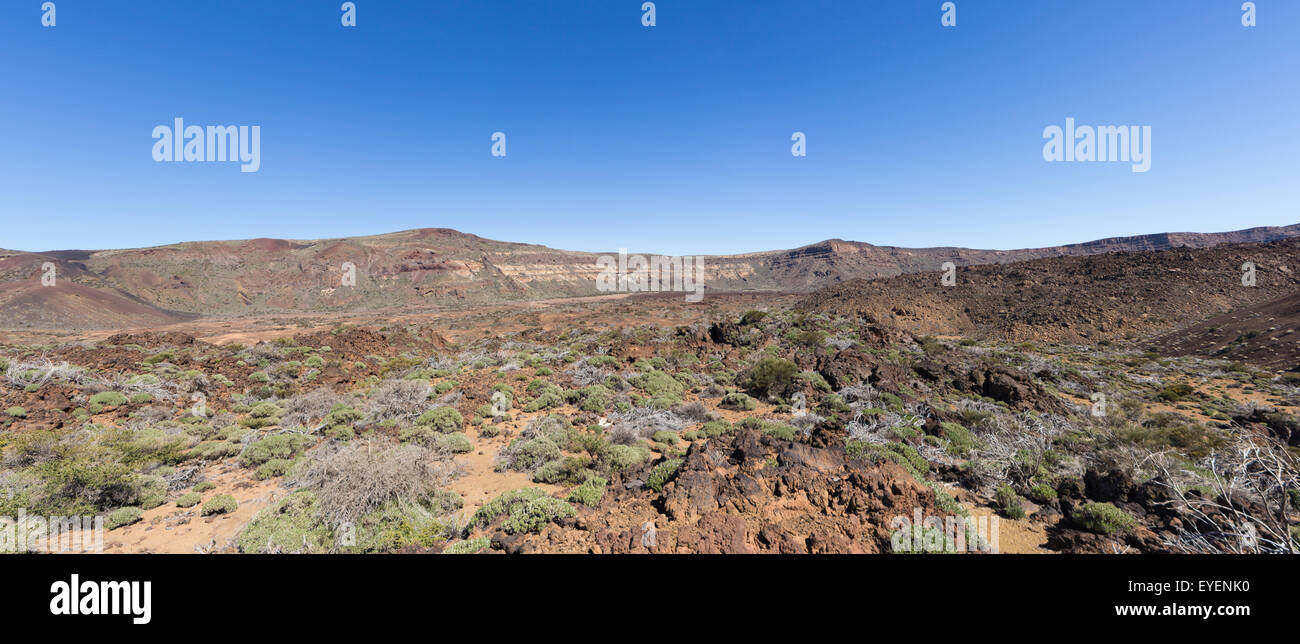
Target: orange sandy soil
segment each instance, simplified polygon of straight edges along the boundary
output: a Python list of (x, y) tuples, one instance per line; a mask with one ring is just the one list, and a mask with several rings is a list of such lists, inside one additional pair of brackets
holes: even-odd
[[(204, 472), (207, 480), (216, 484), (216, 488), (202, 493), (203, 502), (191, 508), (178, 508), (173, 498), (157, 508), (144, 512), (141, 522), (106, 532), (104, 542), (104, 553), (159, 553), (188, 554), (220, 551), (228, 549), (239, 532), (264, 508), (288, 494), (280, 484), (280, 479), (257, 481), (252, 478), (252, 470), (242, 468), (232, 462), (213, 466)], [(200, 517), (201, 508), (209, 499), (222, 494), (232, 495), (239, 504), (234, 513)]]

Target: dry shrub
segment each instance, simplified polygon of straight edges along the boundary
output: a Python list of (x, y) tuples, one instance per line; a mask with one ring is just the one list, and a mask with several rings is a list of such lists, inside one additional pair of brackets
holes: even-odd
[(709, 411), (702, 403), (696, 402), (675, 405), (671, 411), (679, 417), (689, 422), (696, 423), (700, 423), (715, 419)]
[(295, 395), (283, 401), (278, 405), (285, 411), (281, 417), (283, 426), (297, 426), (310, 427), (311, 423), (322, 420), (333, 408), (336, 404), (349, 402), (348, 397), (335, 391), (328, 387), (321, 387), (310, 392)]
[(681, 430), (687, 423), (674, 412), (646, 407), (637, 407), (625, 412), (615, 412), (609, 417), (611, 427), (609, 431), (610, 441), (617, 444), (630, 445), (650, 438), (657, 431), (666, 430), (675, 432)]
[(80, 367), (71, 365), (65, 361), (57, 363), (44, 356), (22, 360), (11, 360), (5, 374), (7, 382), (13, 387), (21, 389), (33, 384), (41, 385), (53, 380), (63, 381), (78, 384), (85, 384), (91, 378), (87, 372)]
[(321, 514), (328, 524), (352, 523), (390, 501), (417, 504), (431, 496), (455, 475), (455, 466), (450, 459), (421, 446), (410, 444), (376, 444), (370, 441), (356, 441), (345, 445), (328, 445), (312, 452), (307, 464), (295, 478), (294, 484), (313, 490), (319, 500)]
[(387, 380), (380, 384), (371, 394), (367, 409), (371, 417), (377, 422), (390, 418), (411, 421), (429, 408), (428, 399), (433, 390), (425, 380)]

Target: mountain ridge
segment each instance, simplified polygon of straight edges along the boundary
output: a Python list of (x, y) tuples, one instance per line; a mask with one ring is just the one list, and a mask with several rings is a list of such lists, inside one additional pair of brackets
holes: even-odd
[[(11, 328), (103, 328), (153, 325), (168, 319), (235, 316), (266, 313), (445, 308), (597, 295), (598, 256), (614, 254), (554, 249), (536, 244), (493, 240), (446, 228), (420, 228), (377, 235), (306, 240), (264, 238), (186, 242), (137, 249), (25, 251), (0, 251), (0, 326)], [(832, 239), (795, 248), (733, 255), (705, 256), (705, 285), (712, 291), (807, 292), (853, 279), (868, 279), (939, 270), (946, 261), (959, 266), (999, 264), (1055, 257), (1207, 247), (1228, 243), (1259, 243), (1300, 236), (1300, 224), (1214, 233), (1165, 233), (1100, 239), (1082, 243), (1030, 249), (991, 250), (956, 247), (908, 248)], [(56, 264), (56, 286), (38, 287), (45, 262)], [(347, 284), (349, 266), (354, 267), (355, 284)], [(58, 291), (61, 284), (77, 293)]]

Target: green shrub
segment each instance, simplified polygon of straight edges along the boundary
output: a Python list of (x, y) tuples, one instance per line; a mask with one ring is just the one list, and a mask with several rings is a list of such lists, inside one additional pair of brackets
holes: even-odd
[(724, 395), (718, 405), (723, 408), (744, 411), (751, 411), (755, 409), (757, 405), (755, 400), (746, 394), (737, 392)]
[(752, 395), (761, 397), (766, 396), (774, 398), (783, 397), (794, 390), (794, 379), (799, 369), (794, 363), (784, 359), (769, 356), (763, 358), (749, 371), (744, 382), (745, 389)]
[(705, 422), (699, 430), (707, 437), (714, 438), (726, 434), (730, 434), (735, 431), (731, 424), (721, 420)]
[(351, 427), (344, 425), (335, 425), (325, 431), (326, 437), (332, 439), (340, 441), (347, 441), (355, 438), (356, 434), (355, 430)]
[(1058, 492), (1052, 487), (1044, 483), (1039, 483), (1032, 486), (1028, 493), (1029, 498), (1035, 502), (1041, 504), (1047, 504), (1058, 498)]
[(173, 361), (177, 358), (174, 353), (170, 351), (165, 351), (146, 357), (141, 361), (145, 364), (152, 365), (167, 361)]
[(879, 397), (882, 402), (885, 403), (887, 409), (896, 413), (904, 413), (904, 408), (902, 400), (896, 395), (888, 392), (881, 392)]
[(634, 465), (650, 460), (653, 456), (649, 449), (642, 445), (629, 445), (609, 444), (601, 453), (601, 460), (608, 465), (609, 471), (620, 471)]
[(223, 441), (202, 442), (187, 453), (189, 458), (205, 460), (219, 460), (227, 457), (240, 455), (241, 450), (240, 446), (234, 443)]
[(828, 393), (832, 391), (832, 388), (822, 375), (814, 371), (805, 371), (798, 374), (798, 379), (806, 383), (815, 390)]
[(670, 459), (659, 464), (654, 467), (647, 478), (646, 487), (656, 492), (661, 492), (663, 488), (675, 475), (682, 463), (682, 459)]
[(238, 504), (232, 496), (228, 495), (219, 495), (204, 503), (201, 510), (201, 516), (206, 516), (231, 513), (237, 509)]
[(145, 475), (137, 478), (134, 483), (133, 495), (142, 510), (149, 510), (160, 506), (165, 503), (168, 490), (167, 482), (160, 476), (154, 475)]
[(249, 444), (240, 456), (240, 463), (245, 467), (255, 467), (274, 459), (292, 459), (308, 447), (314, 441), (311, 437), (301, 434), (292, 433), (272, 435)]
[(352, 425), (359, 422), (365, 418), (364, 413), (346, 404), (336, 404), (323, 420), (326, 425)]
[(591, 458), (584, 456), (570, 456), (547, 461), (533, 473), (533, 482), (556, 484), (573, 484), (585, 480), (590, 474)]
[(929, 468), (929, 463), (916, 449), (909, 445), (894, 441), (882, 445), (860, 440), (848, 440), (846, 444), (846, 451), (849, 458), (878, 463), (887, 460), (897, 463), (907, 469), (915, 476), (922, 479)]
[(1021, 519), (1025, 517), (1025, 511), (1020, 497), (1009, 484), (1003, 483), (996, 489), (995, 498), (998, 507), (1002, 514), (1007, 518), (1015, 520)]
[(540, 411), (546, 409), (551, 409), (563, 405), (565, 401), (563, 395), (550, 391), (546, 391), (525, 404), (523, 411), (530, 413)]
[(189, 508), (199, 504), (201, 501), (201, 495), (197, 492), (190, 492), (183, 495), (176, 500), (176, 505), (181, 508)]
[(973, 450), (979, 446), (979, 441), (972, 432), (960, 424), (949, 422), (942, 422), (941, 426), (943, 437), (945, 441), (945, 448), (948, 453), (959, 458), (968, 458)]
[(142, 510), (137, 507), (123, 507), (115, 510), (108, 514), (105, 524), (106, 530), (111, 530), (138, 522), (142, 519)]
[(239, 424), (251, 429), (258, 429), (278, 424), (280, 421), (278, 417), (282, 410), (271, 402), (261, 402), (251, 408), (250, 409), (246, 418), (240, 420)]
[(1127, 424), (1114, 431), (1117, 437), (1140, 445), (1153, 451), (1157, 451), (1172, 447), (1189, 456), (1196, 458), (1202, 458), (1209, 455), (1211, 451), (1226, 444), (1226, 440), (1219, 431), (1188, 419), (1176, 413), (1151, 414), (1142, 424)]
[(574, 396), (576, 403), (580, 410), (596, 413), (604, 413), (609, 407), (612, 402), (612, 392), (606, 387), (602, 385), (596, 384), (577, 391)]
[(203, 481), (196, 484), (192, 487), (192, 491), (200, 493), (214, 489), (216, 487), (215, 483), (208, 481)]
[(603, 497), (607, 483), (606, 479), (599, 477), (592, 477), (570, 492), (567, 500), (576, 503), (581, 503), (589, 507), (593, 507), (598, 506)]
[(799, 430), (793, 426), (784, 423), (774, 422), (763, 422), (761, 430), (763, 434), (783, 440), (789, 441), (794, 440)]
[(5, 412), (8, 416), (16, 418), (26, 418), (27, 414), (26, 410), (22, 407), (15, 406), (13, 407), (7, 408)]
[(293, 493), (278, 503), (260, 512), (238, 535), (237, 542), (240, 552), (247, 553), (276, 552), (326, 551), (334, 545), (334, 536), (327, 526), (320, 525), (317, 510), (319, 503), (311, 491), (301, 490)]
[(475, 554), (489, 547), (491, 539), (487, 536), (481, 536), (476, 538), (458, 541), (447, 546), (442, 552), (442, 554)]
[(540, 533), (545, 526), (557, 518), (576, 516), (576, 510), (568, 503), (562, 500), (547, 496), (542, 496), (520, 505), (513, 509), (502, 525), (503, 530), (509, 534), (534, 533)]
[(437, 449), (453, 453), (466, 453), (473, 450), (472, 442), (466, 434), (459, 432), (437, 434), (433, 440), (433, 446)]
[[(850, 413), (854, 410), (839, 394), (831, 393), (824, 397), (823, 402), (819, 405), (819, 409), (832, 413)], [(862, 412), (867, 413), (865, 409)]]
[(89, 401), (91, 405), (98, 405), (102, 407), (117, 407), (125, 404), (129, 401), (126, 396), (118, 392), (112, 391), (106, 391), (92, 395)]
[(652, 371), (639, 374), (628, 379), (629, 383), (653, 397), (680, 398), (685, 386), (679, 381), (663, 371)]
[(1125, 534), (1133, 530), (1138, 523), (1134, 517), (1110, 503), (1089, 502), (1075, 509), (1071, 517), (1072, 521), (1081, 528), (1100, 534)]
[(1168, 402), (1176, 402), (1190, 395), (1194, 392), (1194, 388), (1186, 383), (1176, 383), (1166, 387), (1160, 391), (1157, 397)]
[(472, 516), (470, 521), (471, 525), (481, 528), (485, 527), (499, 517), (508, 514), (518, 507), (521, 507), (531, 501), (545, 496), (545, 492), (538, 488), (521, 488), (503, 493), (488, 503), (479, 508)]
[(258, 480), (265, 480), (271, 478), (285, 476), (294, 462), (292, 460), (280, 458), (276, 458), (268, 461), (259, 466), (254, 474), (254, 478)]

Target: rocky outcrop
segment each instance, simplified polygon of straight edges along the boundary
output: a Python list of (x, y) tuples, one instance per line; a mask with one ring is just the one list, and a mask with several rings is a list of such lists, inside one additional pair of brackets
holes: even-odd
[(918, 507), (924, 515), (937, 515), (934, 492), (891, 461), (877, 465), (848, 460), (841, 445), (822, 447), (780, 440), (749, 429), (691, 446), (675, 476), (658, 493), (643, 486), (654, 464), (645, 464), (614, 476), (599, 507), (580, 510), (578, 517), (549, 526), (542, 534), (507, 540), (516, 552), (675, 553), (873, 553), (890, 551), (890, 521), (899, 516), (911, 516)]

